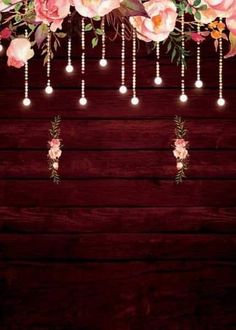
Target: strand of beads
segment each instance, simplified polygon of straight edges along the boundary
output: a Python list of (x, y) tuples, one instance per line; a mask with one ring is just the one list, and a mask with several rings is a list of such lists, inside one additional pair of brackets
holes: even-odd
[(47, 42), (47, 84), (45, 90), (45, 91), (47, 94), (51, 94), (53, 93), (53, 89), (51, 85), (51, 35), (50, 28), (48, 25)]
[(182, 12), (181, 15), (181, 44), (182, 48), (181, 63), (181, 93), (180, 98), (179, 98), (182, 103), (186, 102), (188, 98), (186, 94), (185, 93), (185, 43), (184, 26), (184, 12)]
[(87, 100), (85, 96), (85, 19), (86, 18), (82, 17), (81, 24), (81, 78), (81, 96), (79, 100), (79, 102), (81, 106), (85, 106), (87, 104)]
[(138, 105), (139, 101), (138, 97), (136, 95), (136, 71), (137, 67), (136, 62), (136, 42), (137, 44), (136, 37), (136, 30), (137, 29), (133, 28), (132, 35), (132, 96), (131, 101), (132, 105)]
[(162, 79), (160, 75), (160, 44), (161, 43), (157, 42), (156, 47), (156, 75), (154, 81), (155, 84), (157, 85), (161, 85), (162, 83)]
[(99, 62), (99, 65), (102, 67), (106, 67), (108, 63), (106, 57), (106, 42), (105, 25), (105, 20), (103, 16), (102, 18), (101, 24), (102, 36), (102, 57)]
[[(219, 97), (217, 101), (218, 107), (219, 105), (221, 107), (225, 105), (225, 99), (223, 97), (223, 51), (222, 38), (223, 37), (219, 38)], [(222, 19), (220, 19), (220, 22), (222, 22)]]
[(72, 64), (71, 57), (72, 46), (71, 29), (71, 12), (69, 15), (68, 26), (69, 24), (69, 31), (67, 43), (67, 65), (65, 69), (67, 73), (72, 73), (74, 69)]
[[(197, 88), (201, 88), (203, 87), (203, 83), (201, 79), (201, 49), (200, 42), (198, 39), (197, 44), (197, 80), (195, 82), (195, 87)], [(200, 37), (201, 27), (201, 26), (199, 22), (197, 24), (197, 32)]]
[(122, 21), (121, 28), (121, 85), (119, 89), (119, 91), (121, 94), (125, 94), (127, 92), (127, 88), (125, 84), (125, 45), (126, 47), (125, 40), (125, 25)]
[[(29, 97), (29, 82), (28, 75), (29, 77), (28, 70), (28, 60), (25, 64), (24, 71), (24, 94), (23, 105), (26, 107), (30, 106), (31, 102), (30, 98)], [(25, 28), (25, 38), (28, 38), (28, 32)]]

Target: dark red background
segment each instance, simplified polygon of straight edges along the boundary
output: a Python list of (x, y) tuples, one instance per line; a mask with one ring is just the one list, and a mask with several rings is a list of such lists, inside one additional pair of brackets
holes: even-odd
[[(79, 39), (73, 43), (73, 60), (76, 71), (71, 77), (64, 73), (66, 51), (60, 51), (52, 65), (52, 83), (55, 88), (54, 96), (44, 96), (45, 74), (41, 59), (33, 59), (29, 65), (32, 106), (28, 111), (21, 106), (23, 91), (23, 70), (7, 69), (4, 58), (1, 62), (0, 91), (0, 272), (0, 330), (187, 330), (236, 329), (236, 269), (235, 265), (236, 237), (236, 101), (235, 58), (225, 61), (224, 75), (226, 106), (223, 112), (217, 108), (218, 61), (212, 43), (203, 44), (202, 75), (206, 87), (200, 91), (193, 88), (196, 74), (195, 57), (189, 58), (186, 82), (189, 102), (185, 105), (179, 103), (179, 69), (163, 54), (161, 68), (164, 84), (160, 89), (154, 88), (155, 54), (147, 55), (143, 44), (139, 53), (137, 79), (140, 104), (137, 108), (130, 106), (129, 96), (120, 96), (117, 90), (120, 83), (120, 40), (108, 45), (109, 66), (105, 71), (99, 68), (100, 47), (93, 52), (88, 44), (87, 79), (89, 104), (84, 110), (78, 107), (80, 77), (79, 70)], [(174, 138), (174, 117), (177, 113), (185, 119), (189, 134), (191, 160), (187, 178), (182, 185), (177, 186), (174, 181), (176, 170), (171, 146)], [(47, 163), (47, 145), (50, 120), (59, 113), (62, 117), (63, 153), (60, 170), (62, 181), (57, 187), (49, 178)], [(131, 74), (130, 47), (128, 47), (127, 60), (129, 85)]]

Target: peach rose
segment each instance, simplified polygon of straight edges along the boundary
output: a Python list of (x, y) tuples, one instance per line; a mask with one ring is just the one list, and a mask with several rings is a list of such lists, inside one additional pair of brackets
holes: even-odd
[(72, 5), (74, 5), (78, 13), (83, 16), (91, 18), (97, 16), (101, 16), (101, 17), (107, 14), (113, 10), (120, 7), (120, 0), (72, 0)]
[(183, 163), (181, 162), (177, 162), (176, 166), (177, 168), (177, 170), (181, 170), (183, 167)]
[(35, 0), (36, 21), (38, 22), (42, 22), (46, 24), (51, 24), (50, 28), (54, 33), (58, 28), (61, 29), (62, 27), (62, 23), (64, 18), (69, 15), (70, 9), (70, 1), (68, 0)]
[(53, 147), (49, 150), (48, 154), (50, 158), (54, 160), (60, 158), (60, 157), (62, 153), (62, 151), (57, 147)]
[(149, 16), (149, 18), (141, 16), (130, 17), (130, 22), (132, 26), (136, 28), (138, 33), (138, 38), (147, 42), (154, 41), (159, 42), (165, 40), (174, 29), (175, 27), (177, 15), (176, 11), (176, 7), (173, 2), (174, 1), (168, 0), (151, 0), (144, 3), (145, 10)]
[(184, 159), (188, 156), (188, 150), (184, 148), (181, 147), (177, 147), (174, 151), (173, 149), (173, 153), (175, 157), (175, 158), (183, 160)]
[(60, 144), (60, 139), (57, 139), (55, 138), (50, 141), (49, 142), (50, 147), (59, 147), (61, 143)]
[(3, 4), (5, 3), (1, 0), (0, 1), (0, 12), (7, 12), (13, 9), (14, 7), (13, 5), (19, 1), (17, 0), (11, 0), (10, 3), (11, 4)]
[(53, 162), (52, 167), (53, 165), (53, 169), (58, 170), (59, 166), (58, 162)]
[(12, 66), (18, 68), (24, 66), (27, 61), (34, 56), (34, 52), (31, 48), (31, 44), (28, 39), (24, 38), (17, 38), (12, 40), (8, 48), (6, 53), (8, 57), (8, 61), (7, 62), (8, 66)]

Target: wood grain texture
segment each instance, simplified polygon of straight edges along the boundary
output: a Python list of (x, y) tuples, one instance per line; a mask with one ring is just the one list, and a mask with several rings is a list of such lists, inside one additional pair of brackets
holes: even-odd
[[(61, 125), (63, 144), (68, 148), (91, 149), (154, 149), (158, 148), (165, 149), (170, 149), (175, 137), (175, 126), (172, 120), (152, 120), (71, 120), (64, 120)], [(25, 120), (2, 120), (0, 123), (0, 149), (18, 149), (22, 148), (41, 149), (46, 147), (49, 136), (50, 123), (45, 120)], [(188, 120), (187, 125), (189, 133), (188, 138), (191, 142), (191, 148), (228, 149), (235, 149), (236, 132), (235, 127), (235, 121), (231, 120), (218, 120), (215, 119), (207, 121), (207, 126), (205, 120)]]
[[(189, 100), (187, 104), (182, 104), (179, 100), (179, 90), (167, 89), (141, 89), (137, 92), (140, 99), (140, 104), (135, 108), (131, 105), (130, 100), (131, 96), (130, 91), (126, 96), (118, 94), (118, 90), (101, 90), (99, 89), (87, 90), (88, 104), (85, 108), (81, 108), (78, 103), (79, 97), (79, 89), (60, 89), (54, 90), (54, 94), (50, 96), (45, 95), (44, 90), (36, 90), (30, 91), (30, 95), (32, 102), (32, 106), (27, 110), (22, 104), (23, 94), (23, 90), (14, 90), (0, 91), (1, 105), (0, 118), (10, 118), (11, 120), (15, 118), (28, 119), (33, 119), (46, 118), (48, 123), (54, 116), (59, 114), (65, 119), (87, 118), (92, 119), (104, 118), (147, 119), (155, 119), (168, 118), (171, 122), (175, 115), (180, 115), (184, 118), (202, 118), (222, 120), (226, 118), (231, 119), (235, 119), (236, 115), (235, 109), (236, 97), (234, 89), (229, 89), (224, 92), (226, 103), (225, 107), (221, 109), (216, 105), (217, 97), (217, 90), (205, 89), (200, 91), (195, 89), (188, 90)], [(207, 100), (207, 106), (203, 107), (204, 100)]]
[[(60, 164), (60, 174), (63, 179), (102, 178), (151, 178), (155, 177), (160, 178), (172, 178), (176, 175), (175, 161), (171, 149), (167, 151), (146, 151), (135, 150), (123, 151), (119, 150), (113, 151), (73, 151), (64, 149)], [(48, 179), (47, 149), (44, 150), (32, 151), (33, 150), (9, 151), (1, 151), (0, 156), (0, 179), (27, 178)], [(190, 149), (190, 165), (187, 173), (189, 178), (199, 178), (236, 179), (236, 151), (214, 151), (198, 151)], [(222, 156), (228, 160), (222, 167)]]
[(58, 330), (91, 329), (101, 330), (140, 329), (146, 330), (155, 328), (171, 330), (210, 329), (208, 330), (232, 329), (235, 324), (235, 311), (232, 304), (236, 289), (235, 282), (236, 270), (234, 262), (181, 262), (171, 261), (154, 263), (141, 262), (121, 264), (113, 263), (55, 264), (10, 262), (1, 266), (1, 282), (4, 286), (4, 291), (1, 290), (1, 296), (5, 297), (2, 309), (4, 316), (1, 320), (2, 329), (7, 330), (29, 329)]
[[(0, 180), (0, 206), (62, 206), (134, 206), (152, 207), (161, 206), (169, 207), (174, 206), (182, 207), (189, 206), (198, 206), (231, 207), (235, 206), (236, 192), (235, 188), (236, 180), (186, 180), (184, 185), (177, 185), (173, 180), (145, 179), (108, 179), (64, 180), (58, 185), (53, 185), (50, 179), (46, 180)], [(229, 191), (231, 193), (222, 201), (222, 196)], [(43, 191), (43, 194), (38, 193)]]
[(203, 235), (179, 234), (174, 235), (162, 234), (154, 234), (150, 233), (146, 234), (114, 234), (110, 233), (108, 234), (92, 234), (66, 235), (28, 234), (30, 235), (4, 234), (0, 235), (0, 258), (7, 260), (32, 260), (61, 261), (79, 261), (88, 260), (92, 261), (115, 260), (159, 260), (178, 259), (229, 260), (235, 260), (236, 246), (236, 235), (225, 235), (207, 234)]
[[(27, 111), (21, 104), (23, 93), (23, 70), (10, 69), (4, 66), (5, 57), (1, 60), (0, 97), (0, 330), (236, 330), (235, 278), (236, 232), (236, 110), (236, 100), (234, 72), (235, 58), (224, 62), (224, 96), (227, 102), (223, 110), (217, 107), (218, 59), (212, 43), (207, 41), (201, 44), (203, 90), (193, 89), (196, 74), (195, 45), (189, 60), (186, 78), (188, 104), (181, 104), (178, 99), (180, 93), (179, 68), (171, 64), (163, 47), (161, 51), (161, 71), (164, 83), (160, 89), (152, 85), (155, 69), (155, 53), (148, 54), (142, 42), (138, 57), (137, 94), (141, 100), (137, 109), (130, 105), (131, 92), (122, 97), (117, 90), (120, 84), (120, 39), (113, 44), (106, 42), (109, 67), (105, 71), (97, 67), (102, 49), (91, 50), (91, 36), (87, 36), (87, 73), (86, 77), (88, 105), (84, 110), (78, 106), (80, 77), (79, 73), (80, 53), (78, 38), (73, 39), (72, 56), (75, 72), (71, 77), (65, 74), (66, 55), (61, 48), (52, 64), (54, 94), (49, 97), (44, 94), (45, 72), (38, 57), (29, 63), (31, 108)], [(190, 151), (190, 166), (183, 184), (177, 186), (174, 182), (176, 166), (172, 151), (175, 127), (173, 121), (175, 115), (182, 116), (189, 131)], [(62, 116), (63, 153), (60, 164), (61, 184), (55, 186), (49, 178), (47, 159), (47, 145), (50, 120), (57, 114)], [(127, 42), (127, 85), (130, 86), (131, 44)]]
[[(119, 88), (120, 84), (120, 59), (109, 59), (107, 68), (100, 68), (98, 59), (88, 59), (86, 62), (86, 86), (89, 88), (97, 88), (97, 81), (100, 81), (99, 89), (114, 88)], [(71, 75), (65, 72), (66, 63), (65, 59), (57, 59), (52, 62), (52, 86), (56, 88), (79, 88), (80, 84), (80, 60), (73, 61), (74, 71)], [(155, 74), (155, 58), (137, 59), (137, 88), (150, 88), (155, 86), (154, 82)], [(168, 58), (161, 62), (161, 72), (163, 79), (163, 85), (156, 89), (170, 88), (178, 89), (180, 85), (180, 68), (170, 62)], [(0, 89), (21, 88), (24, 86), (24, 74), (23, 69), (18, 69), (10, 68), (4, 65), (1, 70), (5, 78), (4, 80), (0, 80)], [(218, 59), (207, 60), (203, 59), (201, 63), (202, 77), (204, 84), (204, 88), (218, 88)], [(45, 88), (46, 84), (45, 75), (46, 69), (43, 65), (43, 59), (39, 60), (30, 60), (29, 70), (31, 79), (29, 80), (30, 88)], [(233, 88), (234, 72), (231, 67), (236, 65), (236, 60), (233, 58), (224, 63), (224, 88)], [(196, 79), (196, 59), (189, 59), (186, 74), (186, 87), (190, 88), (194, 88), (194, 84)], [(127, 86), (132, 86), (132, 59), (126, 61), (126, 82)], [(207, 74), (207, 72), (212, 72), (212, 74)], [(36, 75), (38, 79), (33, 79)]]
[(174, 233), (206, 233), (231, 234), (236, 233), (236, 208), (194, 207), (161, 207), (129, 208), (125, 207), (119, 208), (104, 207), (94, 208), (77, 207), (71, 208), (59, 207), (55, 208), (51, 207), (31, 207), (26, 208), (18, 207), (0, 207), (0, 233), (35, 233), (40, 234), (46, 233), (51, 234), (55, 233), (59, 234), (70, 233)]

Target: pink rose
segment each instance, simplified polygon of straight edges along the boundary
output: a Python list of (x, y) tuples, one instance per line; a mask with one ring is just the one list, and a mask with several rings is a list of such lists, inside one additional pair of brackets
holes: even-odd
[(188, 150), (182, 147), (180, 147), (176, 148), (174, 151), (173, 149), (173, 153), (175, 157), (175, 158), (183, 160), (184, 159), (188, 156)]
[(188, 142), (188, 141), (183, 140), (185, 139), (176, 139), (175, 141), (175, 145), (176, 147), (185, 148), (187, 146)]
[(215, 10), (223, 13), (224, 12), (228, 13), (226, 12), (230, 10), (231, 10), (232, 6), (233, 5), (235, 0), (205, 0), (205, 3), (211, 8)]
[(69, 14), (70, 10), (70, 1), (68, 0), (35, 0), (36, 21), (45, 23), (46, 24), (51, 24), (50, 28), (54, 33), (59, 27), (61, 30), (63, 19)]
[(136, 28), (138, 33), (138, 38), (147, 42), (154, 41), (159, 42), (165, 40), (174, 29), (175, 27), (177, 15), (176, 11), (176, 7), (173, 2), (174, 1), (168, 0), (151, 0), (144, 3), (145, 9), (149, 17), (140, 16), (130, 17), (130, 22), (132, 26)]
[(199, 33), (195, 32), (191, 32), (191, 38), (193, 41), (201, 43), (201, 41), (202, 43), (205, 39), (206, 38)]
[(97, 16), (101, 16), (101, 17), (107, 14), (113, 10), (120, 7), (120, 0), (72, 0), (72, 3), (75, 7), (78, 13), (83, 16), (91, 18)]
[(52, 147), (59, 147), (61, 143), (60, 144), (60, 139), (57, 139), (56, 138), (52, 139), (52, 140), (48, 142), (51, 148)]
[(7, 27), (5, 27), (0, 33), (0, 39), (8, 39), (11, 35), (11, 30)]
[(57, 147), (53, 147), (49, 150), (48, 154), (50, 158), (54, 160), (60, 158), (60, 157), (62, 153), (62, 151)]
[(18, 68), (24, 66), (27, 61), (34, 56), (34, 52), (31, 48), (31, 45), (28, 39), (24, 38), (17, 38), (12, 40), (8, 48), (6, 53), (8, 57), (8, 61), (7, 62), (8, 66), (12, 66)]

